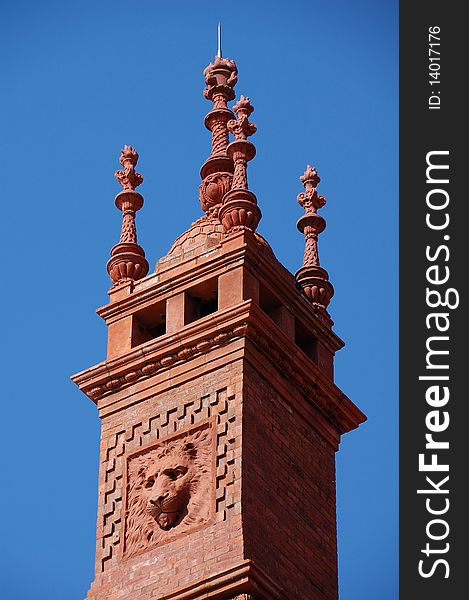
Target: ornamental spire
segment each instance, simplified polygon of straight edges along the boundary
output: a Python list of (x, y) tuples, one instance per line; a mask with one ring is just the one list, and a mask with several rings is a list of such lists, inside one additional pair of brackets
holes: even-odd
[(219, 45), (218, 53), (213, 62), (208, 65), (204, 71), (205, 82), (204, 97), (212, 102), (213, 106), (204, 119), (205, 125), (212, 133), (212, 143), (211, 154), (201, 168), (200, 172), (202, 180), (199, 190), (199, 197), (202, 209), (207, 215), (216, 217), (220, 208), (223, 195), (231, 188), (232, 175), (234, 168), (232, 159), (228, 157), (226, 152), (229, 141), (229, 135), (226, 123), (235, 116), (226, 104), (235, 97), (233, 89), (237, 81), (237, 67), (235, 62), (229, 59), (221, 57), (221, 45)]
[(305, 188), (305, 192), (300, 193), (297, 198), (298, 202), (304, 209), (306, 213), (297, 221), (297, 228), (305, 235), (305, 249), (302, 267), (297, 272), (295, 277), (297, 284), (303, 291), (315, 308), (326, 310), (334, 291), (326, 270), (320, 267), (318, 248), (318, 236), (326, 227), (325, 219), (321, 215), (317, 214), (317, 210), (325, 205), (326, 201), (325, 197), (318, 194), (316, 189), (321, 180), (316, 170), (308, 164), (305, 173), (299, 178)]
[(116, 171), (115, 176), (124, 189), (115, 197), (115, 203), (118, 209), (122, 211), (123, 218), (120, 239), (119, 243), (111, 249), (111, 257), (107, 264), (107, 270), (114, 285), (143, 278), (148, 272), (149, 266), (143, 249), (137, 242), (137, 236), (135, 222), (136, 212), (143, 206), (144, 200), (142, 195), (134, 190), (143, 182), (143, 176), (135, 171), (139, 156), (135, 149), (130, 146), (124, 145), (119, 161), (125, 169)]
[(228, 153), (233, 159), (235, 165), (235, 169), (232, 187), (238, 189), (248, 189), (247, 174), (247, 162), (254, 158), (256, 151), (252, 143), (246, 139), (257, 131), (256, 124), (249, 122), (249, 117), (254, 110), (249, 98), (242, 96), (234, 107), (238, 119), (229, 120), (227, 124), (227, 128), (235, 137), (235, 141), (229, 145)]
[(254, 158), (256, 152), (255, 147), (247, 138), (256, 132), (256, 126), (248, 120), (254, 109), (249, 98), (242, 96), (233, 108), (238, 118), (228, 121), (227, 128), (235, 137), (235, 141), (229, 144), (227, 151), (228, 156), (234, 160), (234, 173), (231, 190), (224, 195), (219, 216), (224, 227), (227, 232), (245, 229), (255, 230), (261, 218), (261, 212), (257, 205), (256, 196), (248, 190), (247, 169), (247, 163)]

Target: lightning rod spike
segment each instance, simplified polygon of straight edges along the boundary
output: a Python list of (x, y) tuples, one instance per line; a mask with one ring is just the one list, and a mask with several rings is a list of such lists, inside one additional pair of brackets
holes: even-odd
[(217, 55), (220, 59), (222, 57), (221, 40), (221, 24), (219, 21), (218, 26), (218, 48)]

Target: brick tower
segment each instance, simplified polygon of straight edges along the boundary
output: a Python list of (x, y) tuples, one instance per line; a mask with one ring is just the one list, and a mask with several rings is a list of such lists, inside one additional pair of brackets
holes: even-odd
[(333, 382), (334, 353), (344, 345), (333, 330), (327, 307), (334, 292), (327, 273), (319, 264), (317, 240), (326, 223), (317, 211), (326, 201), (316, 190), (320, 178), (309, 165), (301, 179), (306, 190), (297, 197), (305, 211), (297, 226), (305, 236), (304, 262), (295, 277), (279, 263), (267, 242), (256, 230), (261, 214), (255, 194), (248, 189), (247, 164), (256, 154), (249, 137), (257, 130), (249, 120), (254, 107), (243, 95), (230, 110), (237, 78), (236, 63), (219, 55), (205, 70), (205, 97), (214, 104), (204, 120), (212, 135), (212, 152), (201, 168), (200, 202), (204, 214), (181, 235), (149, 275), (144, 251), (137, 242), (135, 216), (144, 199), (135, 189), (144, 179), (135, 170), (139, 154), (125, 145), (120, 158), (123, 169), (115, 173), (123, 189), (116, 197), (116, 204), (123, 214), (122, 233), (107, 266), (112, 283), (109, 303), (97, 311), (109, 327), (107, 360), (71, 378), (96, 405), (102, 422), (95, 577), (87, 597), (91, 600), (200, 600), (210, 598), (224, 600), (337, 600), (337, 561), (335, 487), (335, 454), (342, 434), (355, 428), (366, 418)]

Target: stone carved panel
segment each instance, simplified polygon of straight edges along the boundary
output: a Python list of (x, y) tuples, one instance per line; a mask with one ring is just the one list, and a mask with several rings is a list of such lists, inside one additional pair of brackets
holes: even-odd
[(215, 499), (214, 472), (214, 438), (209, 421), (202, 425), (162, 440), (158, 443), (142, 449), (127, 457), (126, 497), (124, 519), (124, 540), (123, 557), (129, 558), (190, 531), (208, 522), (213, 515), (213, 507)]
[(102, 442), (100, 481), (101, 490), (98, 523), (98, 558), (96, 566), (96, 576), (104, 574), (117, 565), (122, 555), (121, 543), (124, 539), (122, 532), (122, 503), (124, 487), (125, 456), (140, 449), (210, 418), (215, 419), (216, 439), (216, 521), (227, 519), (230, 512), (235, 510), (235, 505), (238, 500), (234, 491), (234, 485), (237, 475), (235, 441), (235, 436), (229, 433), (229, 429), (237, 426), (235, 395), (224, 387), (209, 394), (200, 396), (189, 393), (183, 401), (180, 397), (172, 406), (159, 406), (145, 419), (137, 421), (126, 429), (116, 427), (106, 428)]

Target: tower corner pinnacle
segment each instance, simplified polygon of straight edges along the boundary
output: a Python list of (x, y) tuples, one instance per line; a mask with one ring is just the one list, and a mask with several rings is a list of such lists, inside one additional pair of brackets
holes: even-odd
[(329, 280), (328, 272), (320, 266), (318, 247), (318, 235), (323, 232), (326, 226), (326, 220), (316, 212), (326, 204), (326, 198), (317, 192), (317, 187), (321, 180), (316, 169), (308, 164), (304, 173), (300, 178), (305, 190), (297, 196), (298, 202), (306, 212), (297, 222), (298, 229), (305, 237), (305, 248), (302, 266), (295, 275), (297, 286), (302, 289), (308, 299), (316, 309), (325, 311), (334, 293), (333, 287)]
[(139, 156), (137, 152), (133, 147), (125, 145), (121, 152), (119, 160), (124, 169), (115, 171), (115, 176), (123, 188), (121, 192), (117, 194), (115, 201), (116, 207), (122, 211), (122, 225), (119, 243), (111, 249), (111, 255), (106, 268), (114, 285), (140, 279), (146, 276), (149, 269), (144, 250), (137, 242), (137, 234), (135, 220), (136, 212), (142, 208), (144, 201), (143, 196), (135, 190), (143, 181), (143, 176), (135, 171)]

